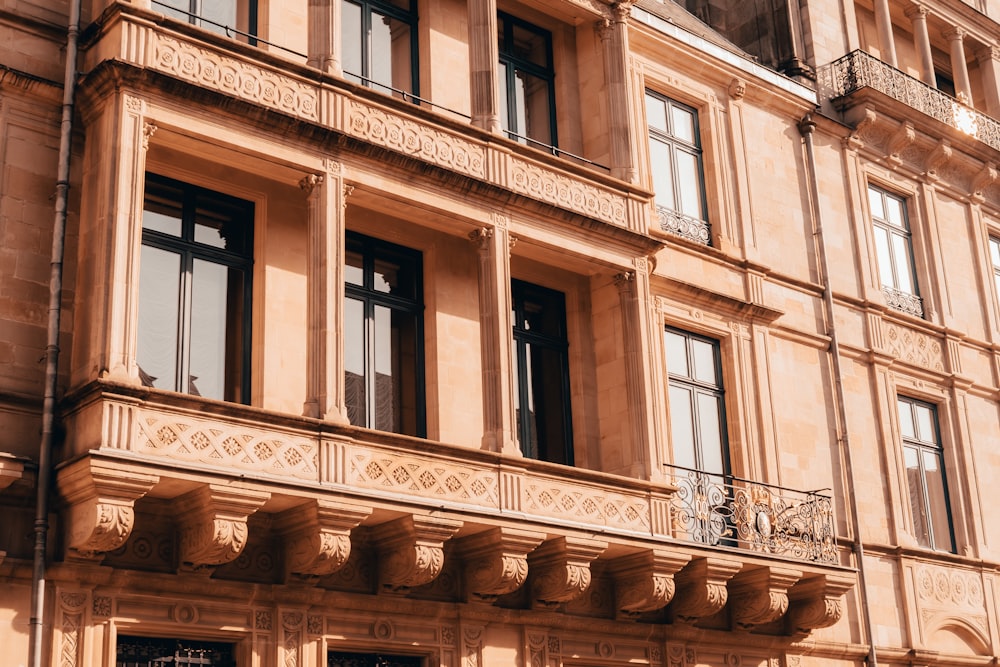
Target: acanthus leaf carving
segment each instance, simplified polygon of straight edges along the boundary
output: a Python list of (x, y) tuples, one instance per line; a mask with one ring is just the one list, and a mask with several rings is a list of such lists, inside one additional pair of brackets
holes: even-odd
[(755, 626), (775, 621), (786, 613), (789, 605), (788, 589), (802, 577), (802, 571), (776, 567), (762, 567), (757, 569), (743, 572), (735, 576), (729, 584), (730, 607), (734, 624), (741, 629), (749, 629)]
[(247, 519), (269, 499), (269, 493), (218, 485), (205, 485), (181, 497), (177, 502), (177, 508), (180, 519), (180, 561), (184, 569), (197, 569), (224, 564), (235, 560), (246, 545), (248, 534)]
[(803, 579), (789, 590), (789, 609), (787, 617), (789, 629), (793, 634), (809, 632), (813, 630), (832, 626), (840, 620), (843, 610), (843, 595), (854, 586), (855, 580), (852, 575), (828, 574)]
[(590, 540), (568, 537), (560, 537), (546, 542), (536, 549), (529, 558), (529, 567), (532, 573), (531, 595), (533, 601), (537, 606), (550, 608), (577, 598), (589, 588), (591, 581), (590, 563), (607, 549), (608, 543), (597, 540)]
[(411, 515), (375, 526), (372, 532), (372, 538), (379, 548), (379, 581), (382, 589), (391, 592), (406, 592), (415, 587), (429, 583), (440, 574), (444, 561), (443, 543), (452, 537), (462, 526), (462, 522), (438, 517)]
[(669, 604), (675, 593), (674, 575), (689, 562), (690, 556), (677, 554), (660, 550), (648, 550), (614, 560), (608, 569), (615, 578), (616, 608), (622, 616), (632, 616), (661, 609)]
[(331, 574), (341, 568), (347, 561), (351, 552), (351, 531), (371, 514), (372, 508), (352, 504), (323, 500), (313, 500), (306, 505), (289, 509), (280, 516), (276, 522), (282, 529), (285, 540), (285, 556), (286, 578), (293, 577), (312, 579)]
[(701, 618), (713, 615), (724, 607), (728, 599), (727, 583), (742, 567), (741, 562), (712, 557), (696, 559), (675, 576), (676, 591), (670, 609), (672, 616), (681, 622), (692, 623)]
[(537, 547), (545, 537), (543, 533), (505, 528), (496, 528), (462, 539), (457, 551), (465, 562), (465, 587), (471, 599), (486, 602), (493, 602), (497, 597), (517, 590), (526, 581), (528, 570), (527, 554)]

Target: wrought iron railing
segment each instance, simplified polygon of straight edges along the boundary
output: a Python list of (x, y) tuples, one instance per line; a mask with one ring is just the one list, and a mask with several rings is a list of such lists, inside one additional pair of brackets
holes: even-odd
[(674, 235), (682, 237), (700, 244), (709, 245), (710, 241), (710, 224), (706, 221), (691, 217), (672, 209), (657, 205), (655, 209), (658, 221), (662, 230)]
[(671, 499), (671, 516), (673, 536), (682, 540), (717, 546), (724, 546), (785, 556), (814, 562), (837, 563), (832, 498), (815, 491), (799, 491), (725, 475), (721, 475), (675, 466), (667, 466), (678, 490)]
[(911, 315), (922, 318), (924, 314), (922, 300), (919, 296), (887, 286), (882, 286), (882, 292), (886, 300), (887, 305), (892, 308)]
[(976, 110), (943, 92), (913, 77), (861, 50), (856, 50), (820, 69), (818, 75), (821, 93), (833, 98), (843, 97), (866, 87), (876, 90), (926, 115), (978, 139), (996, 150), (1000, 150), (1000, 121)]

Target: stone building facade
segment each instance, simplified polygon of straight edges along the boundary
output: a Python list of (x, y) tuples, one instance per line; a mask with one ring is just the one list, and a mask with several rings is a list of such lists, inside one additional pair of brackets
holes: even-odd
[(1000, 648), (1000, 520), (990, 510), (1000, 478), (1000, 10), (995, 0), (692, 1), (507, 0), (45, 0), (4, 4), (0, 22), (0, 402), (0, 664), (36, 667), (112, 667), (171, 663), (236, 667), (621, 667), (995, 666)]

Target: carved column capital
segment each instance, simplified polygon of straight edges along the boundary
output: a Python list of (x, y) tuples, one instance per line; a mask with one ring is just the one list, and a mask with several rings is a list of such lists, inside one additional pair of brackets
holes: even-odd
[(904, 13), (907, 18), (914, 19), (925, 19), (929, 13), (929, 11), (926, 6), (918, 3), (915, 3), (904, 9)]
[(373, 527), (372, 537), (379, 550), (379, 578), (381, 589), (392, 592), (405, 592), (412, 588), (429, 583), (440, 574), (444, 561), (443, 544), (463, 526), (461, 521), (425, 516), (411, 515)]
[(317, 187), (321, 185), (324, 181), (324, 176), (320, 174), (308, 174), (299, 181), (299, 187), (306, 193), (307, 197), (312, 196)]
[(127, 539), (134, 525), (134, 501), (146, 494), (159, 480), (158, 476), (109, 466), (86, 458), (60, 470), (57, 483), (60, 493), (68, 505), (67, 519), (68, 533), (67, 548), (80, 557), (94, 558), (120, 547)]
[(532, 553), (529, 559), (529, 566), (532, 574), (531, 595), (533, 601), (537, 606), (550, 608), (577, 598), (589, 588), (591, 581), (590, 563), (608, 548), (608, 542), (567, 537), (561, 537), (546, 542)]
[(762, 567), (757, 569), (743, 572), (735, 576), (729, 584), (729, 601), (732, 619), (737, 628), (749, 629), (754, 626), (773, 622), (786, 613), (789, 604), (788, 589), (802, 577), (802, 571), (798, 570), (774, 567)]
[(950, 41), (959, 41), (963, 40), (967, 33), (962, 27), (954, 26), (942, 32), (943, 36)]
[(525, 582), (528, 571), (527, 554), (536, 548), (545, 538), (545, 533), (498, 527), (461, 540), (457, 552), (465, 562), (465, 587), (471, 600), (493, 602), (498, 596), (514, 592)]
[(143, 151), (148, 150), (150, 140), (158, 128), (156, 125), (147, 121), (143, 122), (141, 144)]
[(176, 503), (179, 522), (180, 537), (179, 542), (181, 567), (185, 569), (197, 569), (224, 564), (235, 560), (246, 545), (248, 534), (247, 519), (261, 507), (270, 497), (269, 493), (212, 484), (203, 486), (180, 497)]
[(675, 590), (674, 575), (689, 562), (691, 556), (667, 551), (654, 549), (615, 559), (608, 568), (615, 579), (616, 609), (620, 615), (627, 617), (658, 610), (666, 606), (674, 596)]
[(680, 622), (691, 623), (701, 618), (713, 615), (724, 607), (728, 599), (727, 583), (742, 567), (741, 562), (714, 557), (696, 559), (675, 576), (676, 592), (671, 607), (671, 615)]
[(790, 602), (788, 614), (788, 625), (792, 634), (807, 633), (813, 630), (831, 626), (838, 622), (843, 614), (843, 595), (855, 585), (855, 576), (847, 574), (827, 574), (806, 578), (791, 588), (788, 595)]
[(371, 514), (373, 508), (345, 503), (325, 500), (313, 500), (306, 505), (289, 509), (281, 515), (275, 523), (281, 527), (285, 543), (285, 557), (286, 579), (293, 577), (311, 579), (331, 574), (347, 563), (351, 550), (351, 531)]
[(489, 252), (491, 248), (491, 242), (495, 233), (494, 229), (490, 227), (482, 227), (475, 230), (468, 235), (469, 240), (474, 243), (481, 252)]

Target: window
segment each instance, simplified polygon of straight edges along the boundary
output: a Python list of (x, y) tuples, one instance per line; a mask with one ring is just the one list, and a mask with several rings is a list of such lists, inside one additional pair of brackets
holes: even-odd
[(905, 203), (903, 199), (873, 185), (868, 185), (868, 192), (875, 239), (879, 275), (887, 303), (892, 307), (919, 317), (924, 313), (918, 293), (913, 263), (912, 242)]
[(997, 298), (1000, 299), (1000, 238), (994, 237), (990, 237), (989, 241), (990, 255), (996, 289)]
[[(233, 30), (252, 36), (257, 35), (257, 0), (152, 0), (153, 9), (161, 10), (164, 14), (230, 37), (235, 36)], [(256, 40), (251, 39), (250, 43), (255, 44)]]
[(342, 12), (342, 60), (345, 77), (370, 87), (405, 96), (405, 94), (418, 95), (416, 26), (417, 20), (415, 0), (341, 0)]
[(572, 465), (572, 442), (565, 301), (564, 293), (514, 279), (512, 284), (513, 318), (513, 335), (516, 358), (515, 379), (517, 401), (517, 436), (523, 453), (526, 457), (564, 464)]
[(724, 403), (719, 347), (716, 341), (667, 327), (664, 337), (667, 358), (672, 447), (674, 465), (720, 476), (729, 474), (728, 448), (726, 438)]
[(709, 226), (706, 220), (702, 160), (697, 113), (694, 109), (647, 90), (645, 98), (649, 138), (651, 170), (658, 214), (663, 230), (706, 244), (710, 241)]
[(250, 334), (253, 203), (147, 173), (140, 262), (137, 361), (143, 385), (235, 402), (248, 402), (250, 389)]
[(922, 546), (944, 551), (954, 551), (954, 544), (942, 450), (935, 406), (905, 397), (897, 397), (908, 492), (912, 512), (915, 537)]
[(332, 652), (328, 655), (328, 667), (423, 667), (424, 663), (422, 658), (415, 656), (397, 656), (380, 654)]
[(554, 91), (554, 77), (551, 33), (500, 11), (498, 15), (500, 110), (502, 127), (510, 137), (519, 141), (544, 148), (557, 145)]
[(345, 367), (346, 399), (350, 423), (378, 430), (425, 437), (425, 412), (423, 358), (423, 319), (422, 256), (420, 252), (348, 231), (346, 238)]
[(116, 667), (164, 667), (168, 665), (214, 667), (235, 667), (233, 644), (193, 641), (178, 639), (148, 638), (125, 636), (119, 635), (116, 648)]

